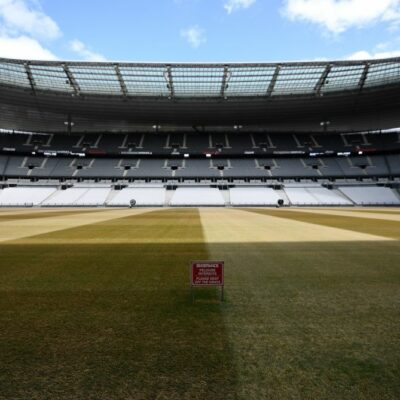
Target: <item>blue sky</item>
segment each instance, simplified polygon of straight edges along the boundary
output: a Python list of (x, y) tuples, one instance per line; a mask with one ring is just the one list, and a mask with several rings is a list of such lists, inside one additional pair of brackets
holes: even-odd
[(115, 0), (111, 2), (103, 0), (0, 0), (0, 57), (40, 59), (96, 60), (186, 62), (282, 61), (373, 58), (400, 56), (400, 0)]

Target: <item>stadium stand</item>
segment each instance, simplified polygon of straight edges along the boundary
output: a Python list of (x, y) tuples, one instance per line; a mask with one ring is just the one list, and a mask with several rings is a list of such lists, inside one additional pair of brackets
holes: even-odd
[(310, 187), (306, 189), (313, 197), (317, 199), (319, 203), (318, 205), (333, 206), (345, 206), (352, 205), (352, 202), (348, 199), (333, 191), (323, 187)]
[[(138, 79), (134, 85), (130, 81), (123, 91), (125, 72), (115, 87), (108, 84), (110, 70), (114, 71), (119, 63), (76, 64), (72, 62), (51, 62), (29, 61), (30, 76), (27, 72), (27, 60), (0, 59), (0, 190), (0, 205), (87, 206), (128, 206), (133, 199), (138, 206), (191, 205), (275, 205), (279, 197), (288, 205), (348, 206), (354, 204), (398, 205), (400, 180), (400, 120), (398, 116), (400, 72), (400, 59), (305, 63), (193, 65), (124, 63), (120, 68)], [(264, 68), (278, 73), (266, 82), (260, 73)], [(82, 68), (87, 72), (84, 79), (77, 71)], [(314, 71), (312, 80), (304, 71)], [(189, 70), (193, 80), (187, 80)]]
[(88, 188), (79, 187), (75, 188), (70, 188), (63, 190), (59, 190), (52, 196), (41, 204), (44, 206), (74, 206), (79, 200), (81, 198), (91, 189)]
[(308, 188), (298, 187), (285, 187), (285, 189), (284, 190), (292, 205), (321, 205), (321, 202), (311, 193), (306, 189)]
[(183, 187), (177, 188), (172, 197), (170, 203), (171, 206), (225, 206), (225, 201), (221, 194), (219, 190), (215, 188), (195, 187), (188, 187), (184, 188)]
[(11, 188), (6, 188), (0, 191), (0, 206), (6, 207), (9, 206), (35, 206), (39, 205), (47, 198), (57, 191), (55, 187), (9, 187)]
[(400, 200), (399, 196), (395, 194), (391, 188), (383, 187), (370, 186), (365, 187), (359, 186), (343, 186), (338, 188), (342, 192), (356, 204), (359, 205), (400, 205)]
[[(29, 155), (32, 151), (43, 152), (49, 152), (53, 151), (62, 152), (84, 153), (96, 155), (122, 156), (127, 153), (149, 154), (163, 156), (173, 154), (189, 153), (193, 155), (201, 155), (207, 153), (213, 153), (228, 157), (234, 155), (239, 156), (251, 151), (256, 155), (269, 155), (294, 152), (306, 153), (315, 151), (319, 153), (328, 150), (339, 152), (367, 150), (365, 151), (382, 151), (400, 148), (396, 132), (390, 132), (382, 134), (366, 134), (361, 136), (366, 140), (355, 141), (345, 137), (352, 137), (357, 135), (331, 134), (321, 135), (278, 133), (273, 134), (249, 133), (238, 133), (234, 134), (229, 132), (225, 134), (207, 133), (203, 134), (183, 133), (161, 133), (157, 134), (146, 132), (126, 135), (106, 133), (95, 135), (72, 135), (68, 136), (64, 134), (50, 135), (20, 134), (0, 133), (0, 148), (11, 148), (18, 152), (25, 152)], [(36, 137), (42, 138), (39, 142)]]
[(230, 195), (230, 201), (231, 205), (236, 206), (276, 206), (280, 198), (274, 190), (270, 188), (239, 187), (229, 189)]
[(102, 188), (96, 187), (94, 188), (88, 188), (86, 192), (74, 202), (74, 205), (79, 206), (104, 206), (109, 195), (112, 190), (108, 187)]
[(135, 200), (135, 206), (161, 206), (165, 205), (166, 197), (166, 189), (163, 187), (128, 187), (116, 192), (115, 196), (108, 202), (108, 206), (124, 206), (126, 207), (130, 205), (131, 200)]

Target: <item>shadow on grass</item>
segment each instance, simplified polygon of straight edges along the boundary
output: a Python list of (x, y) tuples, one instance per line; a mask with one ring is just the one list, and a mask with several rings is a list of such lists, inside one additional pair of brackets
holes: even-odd
[(225, 326), (232, 344), (238, 376), (237, 392), (240, 399), (400, 399), (400, 335), (400, 316), (399, 312), (400, 292), (400, 243), (396, 241), (362, 242), (319, 242), (208, 244), (208, 251), (214, 258), (225, 260), (225, 285), (228, 301), (224, 312)]
[(1, 245), (0, 272), (2, 276), (0, 284), (0, 346), (1, 359), (0, 370), (0, 398), (73, 399), (235, 399), (236, 373), (230, 344), (222, 316), (224, 305), (219, 302), (217, 290), (203, 290), (196, 293), (198, 300), (193, 305), (190, 298), (188, 265), (190, 260), (207, 257), (205, 246), (201, 244), (173, 245), (75, 245), (71, 246), (47, 245)]

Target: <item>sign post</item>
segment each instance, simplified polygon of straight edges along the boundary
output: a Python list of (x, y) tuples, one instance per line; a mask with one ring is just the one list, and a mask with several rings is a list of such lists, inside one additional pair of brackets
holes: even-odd
[(221, 287), (221, 301), (224, 301), (224, 261), (192, 261), (190, 264), (190, 281), (192, 298), (192, 302), (194, 301), (194, 297), (193, 288), (198, 287)]

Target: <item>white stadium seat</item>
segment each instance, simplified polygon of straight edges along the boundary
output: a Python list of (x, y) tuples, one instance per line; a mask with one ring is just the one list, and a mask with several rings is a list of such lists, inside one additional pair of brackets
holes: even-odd
[(252, 205), (256, 206), (271, 205), (276, 205), (280, 198), (274, 190), (270, 188), (259, 188), (245, 187), (241, 188), (237, 187), (238, 188), (230, 188), (230, 201), (231, 205), (241, 206), (242, 205)]
[(166, 189), (161, 187), (159, 188), (135, 188), (129, 187), (117, 192), (117, 193), (112, 200), (108, 202), (108, 206), (129, 206), (131, 200), (135, 200), (137, 206), (163, 206), (165, 203)]
[(392, 189), (385, 187), (375, 187), (371, 186), (367, 187), (357, 186), (344, 186), (339, 189), (355, 203), (359, 205), (400, 205), (400, 199), (395, 194)]
[(0, 206), (35, 206), (40, 204), (47, 198), (57, 191), (55, 187), (13, 187), (11, 188), (6, 188), (0, 192)]
[(175, 206), (224, 206), (225, 202), (219, 190), (215, 188), (194, 188), (178, 188), (173, 195), (171, 199), (170, 205)]

